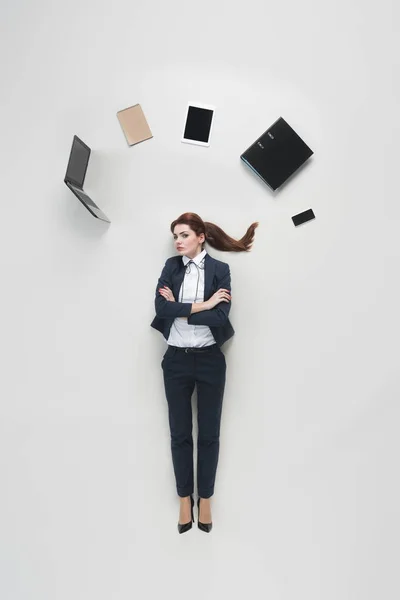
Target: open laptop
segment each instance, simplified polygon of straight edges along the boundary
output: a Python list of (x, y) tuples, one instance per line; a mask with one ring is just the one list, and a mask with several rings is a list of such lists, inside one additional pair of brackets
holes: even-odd
[(312, 156), (313, 152), (308, 146), (281, 116), (280, 118), (239, 157), (274, 191), (278, 188), (301, 166)]
[(91, 150), (86, 144), (75, 135), (73, 141), (66, 173), (64, 180), (65, 183), (74, 194), (93, 216), (109, 223), (111, 222), (107, 217), (84, 191), (83, 186), (85, 178)]

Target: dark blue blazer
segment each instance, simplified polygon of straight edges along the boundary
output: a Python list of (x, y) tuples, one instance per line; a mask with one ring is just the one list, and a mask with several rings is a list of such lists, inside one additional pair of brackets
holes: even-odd
[[(185, 303), (168, 301), (159, 293), (159, 289), (164, 286), (169, 287), (172, 291), (175, 299), (179, 298), (179, 291), (185, 275), (185, 267), (181, 255), (168, 258), (163, 269), (157, 285), (155, 297), (155, 306), (156, 316), (150, 326), (161, 332), (165, 339), (168, 339), (173, 321), (178, 317), (187, 317), (190, 325), (204, 325), (209, 326), (218, 346), (222, 346), (235, 333), (228, 317), (230, 311), (231, 303), (222, 301), (210, 310), (206, 310), (190, 315), (192, 303)], [(205, 257), (204, 267), (205, 271), (205, 278), (204, 301), (208, 300), (217, 290), (223, 288), (231, 291), (231, 282), (229, 265), (213, 258), (207, 253)]]

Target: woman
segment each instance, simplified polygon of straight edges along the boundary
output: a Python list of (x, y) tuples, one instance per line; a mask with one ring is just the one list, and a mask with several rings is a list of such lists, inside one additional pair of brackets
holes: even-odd
[(226, 368), (225, 358), (220, 348), (234, 333), (228, 317), (231, 304), (231, 289), (230, 270), (228, 265), (211, 257), (204, 248), (205, 241), (217, 250), (238, 252), (250, 250), (258, 222), (251, 225), (241, 240), (234, 240), (215, 224), (203, 221), (196, 213), (183, 213), (170, 227), (178, 255), (167, 259), (157, 285), (155, 301), (156, 317), (150, 325), (162, 333), (167, 341), (168, 347), (161, 364), (163, 369), (165, 391), (168, 404), (172, 457), (178, 495), (180, 499), (179, 533), (183, 533), (192, 528), (194, 499), (192, 419), (191, 398), (196, 384), (198, 401), (198, 449), (197, 468), (198, 500), (198, 527), (203, 531), (210, 533), (212, 526), (210, 498), (213, 494), (218, 460), (220, 425)]

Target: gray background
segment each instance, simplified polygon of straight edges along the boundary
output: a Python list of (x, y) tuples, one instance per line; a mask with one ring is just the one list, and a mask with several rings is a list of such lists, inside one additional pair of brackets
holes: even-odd
[[(140, 598), (266, 597), (275, 600), (393, 600), (398, 598), (399, 482), (399, 247), (398, 142), (399, 126), (399, 8), (391, 1), (283, 2), (166, 2), (25, 1), (1, 5), (1, 253), (0, 509), (1, 597), (7, 600), (94, 600)], [(165, 259), (174, 253), (169, 223), (184, 211), (194, 211), (240, 238), (252, 221), (259, 220), (253, 252), (234, 255), (208, 249), (211, 255), (230, 264), (232, 276), (232, 321), (237, 335), (224, 346), (228, 366), (216, 491), (213, 501), (214, 531), (208, 536), (196, 529), (180, 537), (177, 532), (178, 507), (169, 446), (169, 433), (160, 362), (166, 343), (149, 325), (154, 315), (154, 290)], [(275, 195), (240, 162), (239, 155), (278, 117), (282, 115), (316, 152), (305, 168)], [(78, 134), (93, 150), (85, 187), (112, 221), (111, 227), (93, 218), (62, 183), (73, 135)], [(205, 149), (179, 142), (188, 99), (217, 106), (211, 146)], [(115, 112), (140, 101), (155, 138), (128, 149)], [(295, 229), (290, 216), (312, 206), (317, 220)]]

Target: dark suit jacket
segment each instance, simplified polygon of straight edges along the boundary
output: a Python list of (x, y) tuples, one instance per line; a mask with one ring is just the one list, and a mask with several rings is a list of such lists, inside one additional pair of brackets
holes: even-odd
[[(156, 288), (155, 303), (156, 316), (150, 326), (161, 332), (165, 339), (168, 339), (173, 321), (178, 317), (188, 317), (188, 324), (209, 326), (218, 346), (222, 346), (235, 333), (228, 317), (230, 310), (231, 302), (221, 302), (212, 309), (203, 311), (190, 315), (192, 303), (185, 303), (168, 301), (159, 293), (159, 289), (165, 285), (171, 289), (175, 299), (179, 298), (179, 291), (185, 275), (185, 266), (181, 256), (174, 256), (167, 259)], [(231, 282), (229, 265), (213, 258), (207, 253), (204, 258), (205, 278), (204, 301), (208, 300), (217, 290), (223, 288), (231, 291)]]

